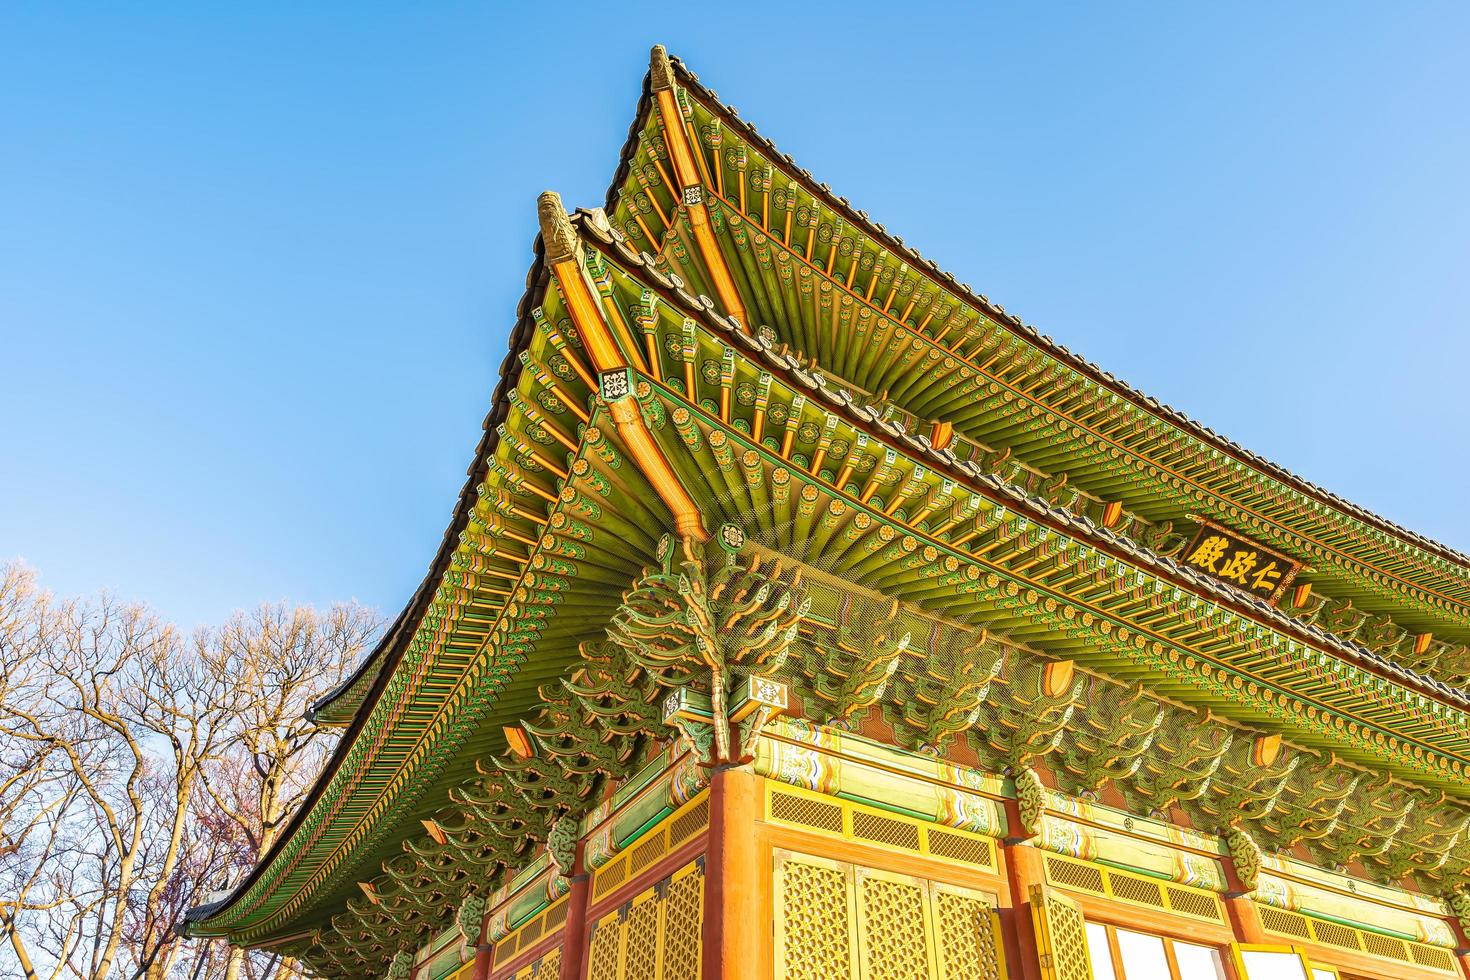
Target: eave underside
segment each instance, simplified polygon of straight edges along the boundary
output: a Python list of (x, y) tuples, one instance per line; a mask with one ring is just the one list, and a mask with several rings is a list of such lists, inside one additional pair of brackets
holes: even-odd
[[(1059, 482), (1103, 501), (1120, 499), (1160, 537), (1201, 511), (1309, 561), (1323, 590), (1347, 605), (1322, 612), (1323, 618), (1417, 664), (1433, 664), (1454, 646), (1456, 683), (1470, 676), (1470, 655), (1460, 648), (1470, 639), (1470, 576), (1463, 556), (1339, 500), (1258, 458), (1137, 392), (1026, 327), (926, 262), (797, 167), (687, 75), (681, 101), (691, 144), (702, 148), (701, 177), (724, 261), (739, 285), (752, 326), (769, 325), (778, 338), (895, 408), (909, 409), (923, 422), (950, 421), (992, 449), (1013, 451), (1023, 461), (1044, 445), (1037, 462), (1044, 468), (1061, 453), (1068, 463)], [(696, 289), (713, 295), (708, 264), (693, 244), (670, 172), (666, 135), (646, 91), (608, 204), (615, 226)], [(1410, 651), (1421, 632), (1435, 636), (1430, 650)]]

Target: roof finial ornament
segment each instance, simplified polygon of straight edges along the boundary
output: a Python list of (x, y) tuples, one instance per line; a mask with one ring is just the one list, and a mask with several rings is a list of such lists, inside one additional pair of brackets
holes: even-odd
[(578, 239), (559, 194), (549, 190), (543, 192), (538, 199), (538, 215), (546, 263), (552, 264), (575, 259), (578, 253)]
[(672, 90), (674, 86), (675, 75), (669, 55), (663, 45), (654, 45), (651, 50), (650, 59), (650, 76), (652, 89), (654, 92)]

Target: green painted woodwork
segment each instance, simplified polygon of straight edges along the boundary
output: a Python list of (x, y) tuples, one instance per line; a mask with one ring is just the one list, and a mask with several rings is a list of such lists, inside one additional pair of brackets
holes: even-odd
[[(717, 539), (703, 544), (664, 538), (673, 521), (611, 422), (580, 334), (537, 254), (485, 436), (435, 567), (389, 640), (314, 712), (317, 722), (346, 729), (333, 762), (280, 841), (228, 900), (193, 917), (190, 931), (250, 944), (277, 941), (330, 976), (382, 975), (395, 956), (449, 927), (468, 898), (498, 907), (500, 933), (565, 893), (566, 842), (585, 833), (593, 865), (699, 791), (702, 763), (760, 760), (761, 729), (784, 703), (829, 732), (875, 726), (905, 766), (970, 772), (994, 796), (1019, 793), (1027, 829), (1037, 823), (1049, 789), (1094, 801), (1105, 791), (1137, 815), (1260, 840), (1262, 846), (1445, 893), (1470, 871), (1470, 696), (1470, 565), (1467, 559), (1325, 494), (1121, 384), (937, 270), (776, 151), (681, 69), (677, 103), (700, 158), (701, 186), (687, 195), (674, 184), (666, 136), (645, 92), (606, 210), (575, 217), (587, 275), (630, 363), (652, 362), (629, 377), (644, 424)], [(1212, 518), (1312, 564), (1313, 596), (1302, 608), (1272, 609), (1174, 562), (1194, 515)], [(929, 819), (948, 805), (973, 826), (1003, 827), (992, 800), (935, 796), (935, 812), (860, 782), (837, 793)], [(748, 312), (748, 333), (717, 311), (716, 269), (693, 235), (686, 200), (705, 201), (716, 247)], [(534, 749), (525, 759), (508, 750), (502, 727), (519, 725)], [(1280, 735), (1281, 749), (1262, 762), (1259, 740)]]
[[(1322, 589), (1356, 605), (1357, 630), (1376, 645), (1409, 657), (1410, 632), (1429, 630), (1450, 637), (1450, 643), (1417, 656), (1423, 665), (1451, 658), (1458, 684), (1469, 676), (1470, 572), (1466, 558), (1372, 516), (1235, 447), (1086, 363), (933, 267), (778, 153), (689, 76), (683, 76), (688, 129), (698, 134), (707, 167), (719, 186), (702, 188), (724, 256), (748, 305), (750, 319), (851, 385), (927, 421), (945, 420), (1037, 474), (1053, 468), (1072, 491), (1125, 501), (1143, 521), (1170, 526), (1202, 512), (1311, 561)], [(662, 130), (645, 106), (638, 139), (627, 147), (626, 178), (608, 200), (613, 224), (699, 291), (715, 294), (668, 182), (655, 180)], [(643, 207), (656, 223), (652, 245), (632, 215)]]

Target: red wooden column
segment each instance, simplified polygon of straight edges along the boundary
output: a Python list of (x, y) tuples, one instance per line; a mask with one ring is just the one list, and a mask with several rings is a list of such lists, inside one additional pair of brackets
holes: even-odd
[(724, 769), (713, 773), (710, 792), (710, 817), (705, 868), (703, 960), (703, 980), (731, 980), (769, 975), (769, 964), (761, 963), (761, 929), (770, 930), (769, 912), (762, 910), (756, 825), (760, 817), (760, 782), (750, 770)]
[(586, 920), (590, 894), (590, 873), (585, 869), (583, 853), (583, 841), (578, 841), (570, 892), (567, 899), (568, 907), (562, 938), (562, 955), (559, 980), (581, 980), (586, 969), (587, 940)]
[[(1036, 939), (1029, 896), (1032, 885), (1046, 885), (1045, 870), (1041, 855), (1036, 849), (1018, 838), (1012, 838), (1005, 841), (1004, 856), (1011, 895), (1012, 910), (1010, 927), (1007, 931), (1007, 950), (1010, 976), (1025, 980), (1042, 980), (1040, 954)], [(1005, 804), (1008, 827), (1015, 829), (1022, 827), (1018, 803), (1009, 799)]]
[(1459, 946), (1454, 952), (1455, 959), (1463, 976), (1470, 978), (1470, 951), (1470, 939), (1457, 916), (1451, 915), (1447, 920)]
[(472, 980), (488, 980), (492, 968), (494, 951), (494, 944), (487, 941), (485, 921), (488, 916), (488, 911), (486, 916), (482, 918), (482, 922), (474, 959), (474, 968), (471, 975)]
[(1223, 898), (1229, 920), (1238, 942), (1249, 944), (1266, 944), (1270, 942), (1264, 931), (1257, 907), (1238, 876), (1232, 861), (1227, 860), (1222, 863), (1224, 867), (1227, 891)]
[(1019, 970), (1013, 969), (1012, 974), (1027, 980), (1042, 980), (1039, 948), (1036, 939), (1029, 895), (1032, 885), (1045, 885), (1044, 867), (1040, 853), (1029, 844), (1017, 843), (1006, 847), (1007, 867), (1012, 896), (1013, 918), (1011, 932), (1015, 938)]

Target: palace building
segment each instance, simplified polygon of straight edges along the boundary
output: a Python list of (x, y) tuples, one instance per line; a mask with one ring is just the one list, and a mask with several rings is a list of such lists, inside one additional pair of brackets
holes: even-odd
[(372, 654), (313, 711), (316, 723), (342, 728), (340, 745), (304, 805), (256, 867), (221, 900), (189, 912), (186, 930), (298, 958), (319, 976), (432, 980), (995, 980), (1440, 980), (1469, 977), (1470, 559), (1315, 487), (1121, 382), (938, 268), (776, 148), (658, 47), (604, 206), (568, 213), (555, 193), (540, 197), (540, 233), (497, 390), (449, 529), (423, 584)]

